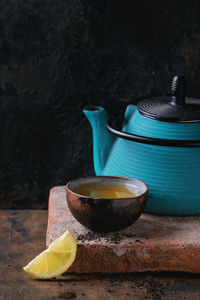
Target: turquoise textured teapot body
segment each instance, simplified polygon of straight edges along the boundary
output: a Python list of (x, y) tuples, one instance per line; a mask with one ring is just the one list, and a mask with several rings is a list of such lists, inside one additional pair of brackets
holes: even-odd
[[(83, 110), (91, 124), (93, 132), (94, 156), (94, 164), (96, 175), (104, 175), (123, 176), (137, 178), (145, 182), (149, 188), (149, 196), (146, 208), (146, 212), (156, 213), (170, 215), (183, 215), (200, 214), (200, 145), (195, 147), (186, 147), (166, 146), (142, 143), (117, 137), (108, 131), (106, 127), (109, 117), (107, 113), (103, 108), (98, 107), (94, 107)], [(165, 122), (149, 118), (140, 113), (135, 105), (129, 105), (126, 110), (123, 125), (123, 132), (155, 139), (183, 141), (200, 141), (200, 122)]]

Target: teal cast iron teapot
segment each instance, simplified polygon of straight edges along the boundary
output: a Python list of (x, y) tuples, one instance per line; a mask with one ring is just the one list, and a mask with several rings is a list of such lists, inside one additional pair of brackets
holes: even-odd
[(137, 178), (147, 183), (149, 190), (149, 197), (146, 208), (146, 212), (165, 214), (182, 215), (200, 214), (200, 103), (197, 99), (185, 98), (186, 88), (185, 78), (181, 77), (175, 76), (172, 83), (171, 93), (171, 97), (154, 98), (140, 101), (137, 106), (133, 105), (128, 105), (123, 122), (122, 131), (117, 128), (116, 117), (109, 119), (108, 113), (101, 107), (88, 107), (84, 109), (84, 113), (87, 117), (91, 124), (93, 132), (93, 146), (94, 166), (96, 175), (106, 175), (123, 176)]

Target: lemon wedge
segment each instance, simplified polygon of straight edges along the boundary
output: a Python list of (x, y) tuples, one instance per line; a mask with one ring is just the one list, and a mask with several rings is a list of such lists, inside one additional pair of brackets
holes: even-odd
[(73, 236), (69, 231), (67, 231), (52, 243), (47, 249), (37, 256), (23, 268), (25, 272), (38, 279), (48, 279), (56, 277), (60, 275), (66, 271), (71, 266), (75, 259), (77, 250), (77, 245), (76, 241)]

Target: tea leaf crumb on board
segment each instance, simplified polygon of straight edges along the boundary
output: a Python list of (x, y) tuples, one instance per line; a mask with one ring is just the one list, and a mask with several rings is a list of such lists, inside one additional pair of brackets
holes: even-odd
[(106, 234), (102, 233), (95, 233), (90, 231), (85, 234), (82, 234), (78, 235), (77, 240), (83, 243), (87, 241), (95, 241), (93, 240), (100, 241), (101, 239), (105, 239), (107, 241), (105, 242), (117, 244), (120, 243), (121, 239), (120, 234), (116, 232), (117, 233), (112, 233), (112, 237), (110, 237)]

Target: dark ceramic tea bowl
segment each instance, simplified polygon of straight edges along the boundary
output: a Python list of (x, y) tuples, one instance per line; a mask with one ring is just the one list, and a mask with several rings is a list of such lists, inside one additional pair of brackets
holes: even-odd
[[(66, 186), (67, 203), (72, 214), (76, 220), (89, 229), (96, 232), (109, 232), (123, 229), (127, 227), (136, 221), (140, 216), (144, 209), (147, 200), (148, 192), (148, 188), (146, 184), (141, 181), (137, 179), (133, 179), (124, 177), (104, 176), (96, 176), (90, 177), (77, 179), (70, 181)], [(119, 184), (128, 185), (130, 189), (136, 193), (136, 195), (130, 198), (116, 198), (112, 199), (98, 198), (93, 198), (86, 196), (78, 194), (74, 191), (80, 185), (89, 183), (102, 184), (102, 182), (108, 184)]]

